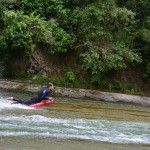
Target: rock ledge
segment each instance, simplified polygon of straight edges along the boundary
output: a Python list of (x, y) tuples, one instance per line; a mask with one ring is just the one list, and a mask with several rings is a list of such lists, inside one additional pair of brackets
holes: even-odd
[[(138, 104), (146, 106), (150, 106), (150, 97), (140, 96), (130, 95), (126, 94), (122, 94), (105, 92), (98, 91), (94, 90), (82, 89), (72, 88), (56, 87), (55, 94), (57, 96), (62, 96), (76, 98), (86, 98), (96, 100), (106, 101), (113, 102), (122, 102)], [(35, 84), (28, 82), (15, 81), (7, 80), (0, 80), (0, 88), (3, 89), (13, 90), (31, 92), (38, 92), (46, 85), (40, 84)]]

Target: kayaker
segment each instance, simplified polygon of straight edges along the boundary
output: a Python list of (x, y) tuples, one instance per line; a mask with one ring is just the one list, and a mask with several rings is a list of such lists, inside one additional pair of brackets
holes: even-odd
[(54, 86), (53, 83), (49, 83), (47, 86), (47, 87), (44, 88), (38, 95), (38, 96), (29, 100), (24, 102), (24, 101), (17, 99), (16, 99), (13, 97), (9, 97), (6, 99), (11, 100), (13, 101), (21, 104), (28, 105), (35, 104), (41, 102), (42, 100), (46, 100), (51, 99), (53, 98), (49, 98), (48, 95), (54, 90)]

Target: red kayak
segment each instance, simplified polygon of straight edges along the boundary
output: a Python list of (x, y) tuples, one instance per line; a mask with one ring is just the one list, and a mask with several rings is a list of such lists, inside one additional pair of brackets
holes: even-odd
[(29, 105), (29, 107), (36, 108), (47, 106), (55, 103), (54, 99), (50, 99), (48, 100), (44, 100), (40, 102), (35, 104)]

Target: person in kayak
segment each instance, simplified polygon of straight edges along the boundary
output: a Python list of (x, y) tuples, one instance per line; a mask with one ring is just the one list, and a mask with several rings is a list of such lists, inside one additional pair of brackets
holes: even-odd
[(51, 98), (47, 97), (54, 89), (54, 85), (51, 83), (49, 83), (46, 88), (43, 89), (38, 95), (38, 96), (29, 100), (24, 102), (24, 101), (17, 99), (16, 99), (13, 97), (9, 97), (6, 99), (11, 100), (18, 103), (26, 105), (30, 105), (38, 103), (44, 100), (48, 100), (49, 99), (54, 100)]

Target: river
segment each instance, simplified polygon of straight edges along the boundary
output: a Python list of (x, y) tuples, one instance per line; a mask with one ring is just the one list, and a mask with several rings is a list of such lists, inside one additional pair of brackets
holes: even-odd
[(7, 100), (6, 102), (6, 97), (11, 96), (26, 100), (30, 98), (35, 96), (36, 94), (23, 93), (0, 90), (0, 150), (17, 150), (21, 149), (26, 150), (46, 150), (51, 149), (55, 150), (59, 149), (66, 150), (77, 150), (81, 149), (85, 150), (90, 149), (95, 150), (122, 149), (128, 149), (145, 150), (150, 149), (150, 108), (142, 106), (129, 104), (117, 103), (103, 102), (99, 101), (75, 99), (60, 97), (55, 97), (56, 103), (48, 107), (43, 108), (39, 109), (35, 109), (24, 106), (17, 104), (10, 104)]

